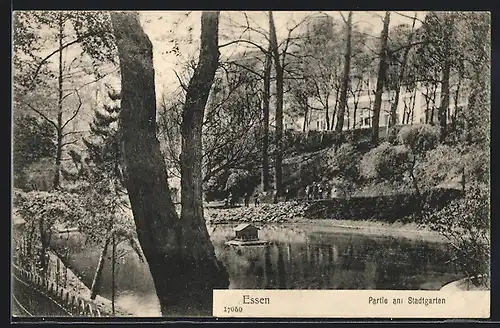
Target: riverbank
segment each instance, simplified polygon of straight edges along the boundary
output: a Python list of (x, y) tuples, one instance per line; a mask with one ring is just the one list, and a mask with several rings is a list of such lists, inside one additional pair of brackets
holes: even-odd
[(299, 226), (310, 227), (314, 225), (314, 229), (319, 229), (326, 232), (353, 233), (374, 236), (402, 238), (413, 240), (419, 240), (431, 242), (439, 242), (446, 243), (447, 241), (444, 237), (435, 232), (420, 226), (414, 223), (405, 223), (399, 222), (389, 223), (370, 220), (311, 220), (305, 219), (303, 220), (297, 220), (294, 224)]
[(420, 240), (432, 242), (447, 242), (446, 239), (437, 233), (419, 225), (413, 222), (403, 222), (397, 220), (393, 222), (374, 220), (361, 219), (357, 220), (343, 219), (310, 219), (306, 217), (306, 212), (309, 206), (309, 203), (289, 202), (276, 204), (265, 204), (256, 206), (229, 208), (205, 208), (205, 214), (208, 225), (216, 225), (225, 224), (236, 225), (240, 223), (252, 223), (258, 225), (272, 225), (279, 224), (296, 226), (306, 230), (319, 230), (328, 232), (347, 233), (353, 233), (374, 236), (402, 238), (414, 240)]

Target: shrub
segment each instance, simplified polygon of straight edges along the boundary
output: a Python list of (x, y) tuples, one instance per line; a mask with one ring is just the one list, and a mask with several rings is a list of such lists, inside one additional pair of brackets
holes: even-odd
[(429, 150), (435, 148), (438, 142), (439, 138), (439, 128), (426, 124), (420, 125), (414, 125), (402, 127), (398, 134), (401, 144), (405, 145), (415, 154), (420, 154), (424, 153)]
[(258, 172), (254, 172), (247, 170), (239, 169), (231, 170), (231, 174), (230, 174), (226, 184), (226, 190), (231, 192), (235, 196), (243, 196), (247, 192), (252, 192), (258, 185), (260, 181)]
[(410, 161), (408, 149), (404, 146), (399, 145), (394, 146), (387, 142), (385, 142), (365, 154), (361, 162), (361, 172), (364, 177), (370, 179), (384, 180), (393, 182), (402, 180), (405, 173), (409, 170)]
[(23, 174), (25, 178), (25, 184), (22, 188), (26, 191), (48, 191), (52, 190), (53, 186), (53, 180), (55, 172), (55, 167), (54, 160), (47, 158), (43, 158), (37, 162), (29, 165), (23, 170)]
[(344, 179), (353, 181), (358, 179), (360, 173), (359, 170), (359, 163), (361, 155), (352, 144), (345, 143), (341, 145), (335, 153), (329, 153), (329, 165), (332, 169), (335, 176), (340, 176)]
[(489, 272), (490, 250), (490, 223), (489, 200), (488, 190), (476, 187), (471, 187), (466, 193), (465, 197), (453, 200), (448, 205), (441, 209), (436, 211), (430, 211), (425, 217), (424, 224), (436, 231), (448, 239), (455, 251), (455, 256), (453, 260), (467, 277), (471, 279), (476, 286), (486, 283), (486, 279), (479, 279), (478, 276), (487, 274)]

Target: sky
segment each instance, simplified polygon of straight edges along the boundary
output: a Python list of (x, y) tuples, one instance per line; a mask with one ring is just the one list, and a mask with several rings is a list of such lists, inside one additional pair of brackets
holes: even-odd
[[(163, 94), (172, 95), (180, 91), (180, 84), (175, 72), (182, 76), (183, 68), (189, 60), (197, 61), (200, 32), (201, 11), (140, 11), (141, 22), (153, 45), (153, 56), (155, 71), (156, 92), (157, 98), (161, 99)], [(260, 44), (267, 44), (263, 35), (267, 35), (269, 25), (267, 12), (263, 11), (222, 11), (220, 16), (219, 29), (219, 45), (239, 39), (250, 39)], [(304, 22), (305, 18), (320, 12), (302, 11), (274, 11), (273, 15), (275, 21), (278, 43), (286, 39), (290, 29), (293, 29), (292, 37), (305, 26)], [(376, 12), (356, 11), (353, 15), (353, 23), (374, 37), (378, 37), (382, 28), (384, 12)], [(391, 12), (390, 26), (406, 23), (411, 23), (411, 19), (405, 16), (413, 17), (415, 12)], [(249, 48), (239, 42), (230, 46), (221, 48), (221, 55), (226, 56), (240, 52)], [(77, 44), (64, 52), (68, 59), (77, 56), (81, 50)], [(337, 20), (342, 21), (341, 12), (321, 12), (330, 15)], [(119, 75), (112, 77), (110, 83), (119, 86)], [(179, 50), (177, 54), (170, 52), (177, 43)], [(417, 12), (419, 20), (424, 18), (426, 12)], [(246, 25), (250, 26), (251, 30), (243, 33)], [(56, 63), (55, 59), (50, 64), (56, 68)], [(347, 17), (348, 12), (342, 12), (342, 16)], [(54, 49), (46, 49), (46, 52), (50, 52)]]
[[(157, 96), (164, 92), (174, 92), (179, 89), (180, 85), (174, 71), (179, 74), (182, 70), (182, 64), (188, 60), (195, 60), (197, 55), (197, 46), (200, 35), (200, 25), (201, 11), (190, 12), (170, 11), (142, 11), (140, 17), (145, 31), (152, 41), (154, 62), (156, 76)], [(242, 32), (247, 23), (253, 30), (243, 37), (250, 37), (254, 40), (263, 40), (261, 33), (266, 33), (269, 27), (267, 12), (261, 11), (242, 12), (228, 11), (221, 11), (219, 27), (219, 44), (240, 38)], [(292, 33), (298, 32), (306, 17), (319, 12), (301, 11), (278, 11), (273, 13), (275, 21), (278, 43), (286, 38), (290, 29), (299, 25)], [(365, 12), (358, 11), (353, 13), (353, 23), (377, 37), (382, 29), (384, 12)], [(412, 19), (404, 16), (414, 17), (415, 12), (391, 12), (390, 27), (405, 23), (410, 24)], [(244, 50), (245, 46), (238, 44), (221, 49), (221, 54), (228, 55)], [(178, 42), (180, 56), (169, 52), (175, 44), (173, 40)], [(340, 20), (343, 16), (338, 12), (322, 12)], [(426, 12), (417, 12), (419, 20), (424, 18)], [(347, 12), (341, 13), (347, 18)], [(417, 20), (416, 27), (420, 24)]]

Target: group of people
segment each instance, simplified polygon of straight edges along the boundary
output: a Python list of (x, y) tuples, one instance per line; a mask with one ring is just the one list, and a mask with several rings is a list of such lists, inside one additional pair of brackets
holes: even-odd
[(336, 197), (336, 188), (326, 183), (319, 182), (315, 182), (305, 187), (305, 197), (307, 200), (311, 200), (327, 198), (332, 198)]
[[(327, 198), (333, 198), (337, 196), (337, 191), (335, 187), (323, 182), (314, 182), (295, 194), (293, 194), (289, 188), (286, 188), (284, 194), (285, 201), (291, 200), (293, 198), (308, 200), (315, 200)], [(253, 192), (247, 191), (243, 196), (244, 206), (249, 208), (252, 199), (255, 206), (258, 206), (265, 197), (270, 196), (273, 200), (277, 191), (267, 192), (259, 192), (257, 191)], [(239, 197), (230, 192), (225, 200), (225, 206), (235, 206), (238, 202)]]
[[(247, 191), (244, 195), (243, 197), (244, 201), (244, 205), (245, 207), (249, 207), (250, 200), (253, 195), (254, 205), (256, 206), (260, 204), (260, 196), (258, 192), (253, 193), (253, 194)], [(225, 206), (235, 206), (237, 201), (238, 197), (232, 194), (234, 193), (230, 192), (229, 193), (225, 200)]]

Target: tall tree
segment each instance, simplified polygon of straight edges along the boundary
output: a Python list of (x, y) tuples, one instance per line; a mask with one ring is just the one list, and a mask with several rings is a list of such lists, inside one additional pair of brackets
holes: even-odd
[(182, 176), (182, 207), (180, 220), (175, 209), (168, 186), (166, 169), (156, 135), (156, 105), (154, 73), (151, 42), (141, 26), (138, 13), (112, 12), (111, 16), (120, 62), (122, 86), (122, 97), (120, 117), (123, 137), (125, 183), (131, 204), (139, 240), (150, 268), (163, 315), (174, 314), (179, 315), (210, 314), (213, 288), (224, 288), (228, 286), (228, 275), (223, 266), (216, 258), (213, 246), (210, 241), (203, 215), (201, 179), (201, 134), (204, 109), (218, 63), (218, 24), (219, 12), (203, 12), (201, 20), (201, 41), (199, 62), (190, 81), (183, 110), (181, 171)]
[(440, 106), (438, 112), (439, 119), (440, 125), (440, 140), (443, 141), (445, 140), (447, 133), (447, 126), (448, 114), (450, 102), (450, 76), (452, 65), (452, 60), (451, 56), (452, 48), (451, 44), (453, 35), (454, 23), (454, 16), (455, 15), (451, 14), (445, 17), (444, 29), (445, 29), (443, 49), (443, 57), (444, 61), (443, 66), (441, 81), (441, 93)]
[(262, 152), (262, 187), (263, 191), (267, 191), (270, 189), (269, 164), (269, 135), (270, 93), (272, 61), (271, 55), (271, 44), (269, 44), (268, 52), (265, 55), (264, 78), (262, 106), (263, 121), (262, 124), (263, 129)]
[[(69, 124), (76, 121), (83, 106), (80, 90), (109, 74), (99, 72), (103, 61), (112, 58), (114, 54), (114, 49), (111, 45), (109, 26), (102, 18), (106, 15), (93, 12), (46, 11), (42, 12), (31, 11), (15, 14), (14, 50), (16, 54), (14, 62), (14, 102), (18, 104), (15, 109), (32, 111), (54, 127), (56, 135), (55, 169), (53, 179), (53, 187), (57, 189), (60, 185), (63, 154), (66, 146), (76, 143), (79, 139), (69, 137), (76, 134)], [(83, 50), (79, 55), (71, 57), (66, 51), (69, 47), (78, 46)], [(50, 67), (51, 60), (55, 58), (54, 67)], [(66, 62), (66, 57), (72, 58)]]
[(351, 54), (352, 50), (351, 41), (352, 43), (352, 17), (353, 13), (351, 10), (346, 21), (346, 33), (344, 59), (344, 65), (342, 79), (338, 112), (337, 113), (337, 123), (335, 131), (339, 132), (343, 130), (344, 122), (345, 111), (347, 104), (347, 96), (350, 79)]
[[(274, 20), (271, 10), (268, 15), (269, 21), (269, 31), (261, 27), (254, 27), (249, 23), (253, 21), (246, 13), (243, 13), (246, 24), (240, 24), (233, 21), (234, 27), (243, 29), (241, 36), (248, 32), (258, 33), (269, 42), (264, 46), (251, 40), (250, 35), (248, 39), (244, 38), (233, 40), (219, 46), (221, 48), (236, 44), (243, 44), (250, 45), (257, 48), (266, 56), (270, 56), (274, 64), (275, 72), (276, 91), (275, 132), (275, 150), (274, 154), (275, 164), (275, 181), (276, 197), (283, 193), (282, 179), (283, 143), (283, 123), (284, 115), (283, 111), (284, 95), (284, 84), (286, 68), (289, 63), (287, 61), (287, 55), (291, 53), (289, 47), (295, 43), (296, 37), (292, 36), (292, 33), (308, 19), (306, 17), (292, 26), (287, 28), (287, 37), (278, 42)], [(251, 69), (248, 70), (257, 75), (264, 77), (260, 74)]]
[(382, 101), (382, 96), (386, 79), (387, 64), (388, 52), (387, 46), (388, 40), (388, 34), (390, 18), (390, 12), (386, 11), (383, 23), (383, 28), (381, 34), (380, 44), (379, 59), (379, 65), (377, 77), (377, 83), (375, 95), (373, 114), (372, 127), (372, 134), (371, 141), (373, 145), (378, 144), (379, 134), (379, 127), (380, 113)]
[(275, 125), (276, 125), (275, 136), (276, 147), (275, 152), (275, 183), (276, 197), (273, 202), (278, 202), (278, 197), (283, 194), (282, 175), (283, 147), (283, 108), (284, 86), (284, 70), (279, 53), (275, 25), (272, 11), (269, 11), (268, 15), (269, 21), (269, 27), (271, 52), (273, 59), (276, 77), (276, 96)]
[[(393, 101), (391, 105), (390, 114), (389, 126), (395, 126), (397, 123), (397, 110), (399, 102), (400, 90), (403, 85), (405, 81), (406, 73), (410, 51), (412, 48), (412, 44), (414, 36), (414, 30), (417, 17), (417, 12), (412, 21), (412, 25), (410, 30), (408, 33), (406, 44), (405, 43), (401, 61), (398, 63), (399, 69), (398, 75), (394, 84), (393, 88), (395, 93)], [(395, 53), (391, 53), (391, 56), (395, 57)]]

